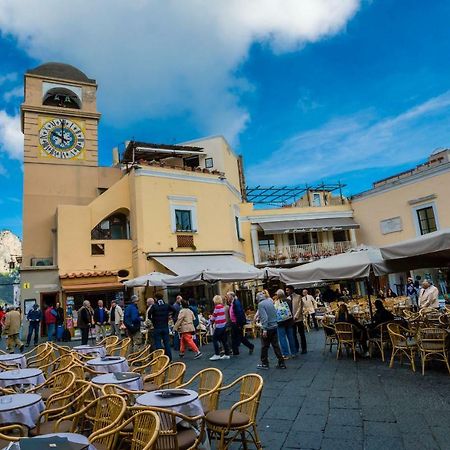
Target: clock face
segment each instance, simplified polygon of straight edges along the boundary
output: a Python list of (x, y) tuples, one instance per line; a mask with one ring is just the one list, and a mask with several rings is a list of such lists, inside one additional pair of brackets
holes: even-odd
[(48, 155), (60, 159), (71, 159), (80, 155), (84, 148), (85, 144), (85, 138), (82, 130), (78, 124), (67, 119), (54, 118), (44, 123), (39, 132), (39, 141), (43, 151)]

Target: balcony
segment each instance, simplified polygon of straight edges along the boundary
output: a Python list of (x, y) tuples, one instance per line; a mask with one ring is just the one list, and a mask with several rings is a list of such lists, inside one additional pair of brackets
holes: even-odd
[(342, 253), (356, 246), (352, 241), (341, 241), (343, 242), (322, 243), (318, 243), (277, 247), (272, 251), (268, 251), (263, 249), (259, 249), (259, 261), (258, 265), (277, 265), (298, 264), (310, 262), (319, 259)]

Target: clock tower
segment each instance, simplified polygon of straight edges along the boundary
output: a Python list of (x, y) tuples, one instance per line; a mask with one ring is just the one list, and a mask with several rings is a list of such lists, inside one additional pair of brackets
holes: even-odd
[(36, 68), (28, 70), (25, 75), (24, 91), (24, 102), (22, 106), (22, 128), (24, 135), (23, 234), (23, 269), (49, 270), (53, 268), (57, 272), (56, 235), (56, 212), (59, 204), (86, 205), (96, 197), (101, 186), (101, 171), (98, 167), (98, 125), (100, 116), (96, 108), (96, 98), (97, 84), (80, 70), (68, 64), (56, 63), (46, 63)]

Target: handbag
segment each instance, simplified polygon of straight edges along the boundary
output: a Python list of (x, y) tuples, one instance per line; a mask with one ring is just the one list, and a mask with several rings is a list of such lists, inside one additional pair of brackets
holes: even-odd
[(280, 301), (276, 303), (277, 322), (282, 322), (292, 318), (292, 314), (288, 304), (284, 301)]

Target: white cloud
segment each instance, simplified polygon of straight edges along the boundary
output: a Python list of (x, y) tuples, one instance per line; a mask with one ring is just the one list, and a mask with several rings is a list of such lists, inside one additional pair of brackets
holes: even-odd
[(4, 98), (5, 102), (10, 102), (10, 101), (22, 96), (23, 96), (23, 86), (17, 86), (7, 91), (3, 94), (3, 100)]
[(343, 117), (331, 121), (317, 128), (302, 132), (289, 138), (265, 160), (249, 168), (247, 178), (250, 183), (263, 184), (281, 183), (293, 184), (317, 181), (349, 172), (368, 168), (394, 166), (417, 160), (431, 153), (435, 148), (447, 145), (450, 141), (450, 130), (448, 126), (448, 116), (450, 112), (450, 90), (392, 117), (378, 118), (373, 111), (363, 111), (351, 116)]
[(9, 156), (10, 159), (22, 160), (23, 154), (23, 136), (20, 125), (20, 115), (10, 116), (5, 110), (0, 110), (0, 153), (4, 153)]
[(0, 85), (2, 85), (9, 82), (15, 81), (17, 78), (17, 73), (6, 73), (8, 74), (0, 75)]
[(3, 0), (0, 4), (0, 32), (13, 35), (29, 55), (41, 61), (61, 60), (78, 66), (90, 76), (97, 78), (100, 88), (100, 104), (107, 119), (128, 123), (137, 119), (176, 115), (187, 113), (202, 133), (221, 133), (232, 139), (242, 130), (249, 119), (248, 112), (239, 102), (239, 94), (246, 85), (236, 74), (253, 44), (259, 42), (269, 46), (276, 52), (294, 51), (309, 42), (314, 42), (341, 31), (358, 9), (360, 0), (138, 0), (131, 1), (107, 0), (64, 2), (57, 0), (42, 0), (34, 2), (21, 2), (14, 0)]

